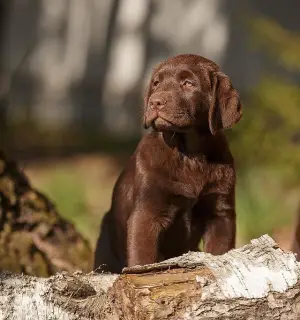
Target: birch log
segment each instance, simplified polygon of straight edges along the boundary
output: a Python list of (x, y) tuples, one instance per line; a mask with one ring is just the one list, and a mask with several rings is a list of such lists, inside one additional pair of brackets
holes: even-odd
[(103, 274), (61, 273), (46, 279), (1, 273), (0, 319), (115, 319), (137, 320), (151, 319), (234, 319), (273, 319), (300, 319), (300, 266), (292, 252), (283, 252), (270, 237), (265, 235), (240, 248), (221, 256), (213, 256), (209, 254), (194, 252), (156, 264), (125, 269), (122, 275)]

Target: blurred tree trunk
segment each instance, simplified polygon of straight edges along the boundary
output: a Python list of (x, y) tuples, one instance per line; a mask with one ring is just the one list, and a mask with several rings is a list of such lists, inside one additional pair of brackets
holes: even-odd
[(7, 90), (5, 80), (3, 55), (4, 51), (5, 31), (8, 13), (9, 13), (10, 1), (0, 0), (0, 124), (1, 132), (0, 145), (2, 145), (7, 125)]
[(108, 68), (102, 99), (102, 103), (104, 108), (104, 121), (107, 129), (119, 135), (130, 137), (140, 133), (142, 98), (142, 94), (144, 85), (143, 81), (148, 67), (150, 51), (150, 27), (154, 6), (154, 0), (141, 1), (137, 0), (122, 1), (115, 23), (116, 32), (113, 43), (110, 44), (112, 52), (111, 62)]
[(83, 0), (40, 0), (39, 40), (32, 58), (32, 69), (38, 81), (38, 85), (35, 102), (31, 112), (31, 117), (36, 120), (39, 126), (60, 127), (67, 125), (74, 120), (74, 108), (70, 96), (70, 90), (73, 85), (82, 79), (85, 69), (88, 51), (90, 28), (91, 0), (81, 1)]
[(93, 257), (91, 249), (88, 243), (77, 231), (72, 224), (60, 217), (52, 202), (47, 199), (43, 194), (33, 188), (26, 177), (13, 161), (9, 161), (0, 150), (0, 272), (4, 270), (38, 276), (48, 276), (63, 270), (73, 272), (77, 270), (81, 270), (86, 272), (91, 270)]
[(115, 35), (116, 23), (120, 5), (120, 0), (113, 0), (111, 5), (110, 12), (107, 25), (106, 37), (105, 38), (103, 47), (103, 51), (101, 55), (102, 67), (102, 73), (100, 78), (99, 93), (100, 101), (102, 101), (105, 88), (105, 84), (107, 77), (107, 73), (109, 69), (111, 57), (111, 50), (113, 46), (113, 40)]
[(138, 78), (134, 86), (131, 91), (126, 94), (124, 100), (129, 109), (128, 113), (136, 116), (131, 118), (135, 121), (134, 126), (136, 128), (141, 128), (143, 134), (145, 129), (142, 127), (142, 118), (143, 96), (145, 89), (146, 85), (145, 81), (147, 81), (146, 77), (149, 68), (150, 60), (151, 55), (150, 55), (152, 44), (152, 39), (150, 29), (153, 16), (155, 9), (155, 4), (153, 0), (148, 0), (147, 5), (145, 17), (139, 31), (142, 35), (141, 39), (143, 48), (141, 55), (141, 59), (143, 63), (142, 67), (139, 73)]

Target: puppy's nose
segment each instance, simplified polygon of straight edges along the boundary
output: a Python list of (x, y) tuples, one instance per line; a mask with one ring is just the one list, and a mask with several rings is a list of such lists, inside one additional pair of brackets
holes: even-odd
[(166, 103), (166, 100), (160, 97), (152, 97), (154, 98), (150, 98), (149, 104), (152, 109), (160, 109), (164, 107)]

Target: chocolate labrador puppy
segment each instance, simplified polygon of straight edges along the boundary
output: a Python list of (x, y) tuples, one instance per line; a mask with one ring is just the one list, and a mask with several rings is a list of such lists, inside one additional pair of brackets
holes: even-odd
[(131, 159), (118, 179), (114, 188), (111, 208), (104, 218), (95, 256), (95, 268), (105, 264), (104, 270), (120, 273), (125, 266), (150, 264), (191, 251), (197, 251), (200, 240), (203, 239), (204, 251), (216, 255), (224, 253), (235, 247), (236, 220), (235, 207), (235, 172), (234, 161), (224, 134), (223, 130), (232, 127), (242, 116), (240, 98), (229, 79), (214, 62), (198, 55), (184, 54), (169, 59), (161, 63), (154, 69), (150, 83), (145, 94), (143, 119), (145, 128), (153, 129), (143, 137)]

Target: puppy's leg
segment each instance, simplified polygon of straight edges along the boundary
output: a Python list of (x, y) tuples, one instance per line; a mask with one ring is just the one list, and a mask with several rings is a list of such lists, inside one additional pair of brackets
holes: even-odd
[(215, 255), (219, 255), (223, 254), (227, 252), (235, 247), (236, 225), (236, 220), (234, 200), (234, 195), (216, 195), (212, 212), (207, 219), (204, 233), (203, 237), (204, 245), (204, 251)]
[(128, 221), (127, 255), (128, 265), (130, 267), (136, 265), (142, 265), (154, 263), (159, 261), (160, 256), (159, 247), (159, 240), (162, 233), (166, 228), (168, 228), (172, 221), (171, 217), (164, 217), (158, 216), (156, 212), (148, 212), (144, 210), (140, 209), (134, 211), (130, 217)]

